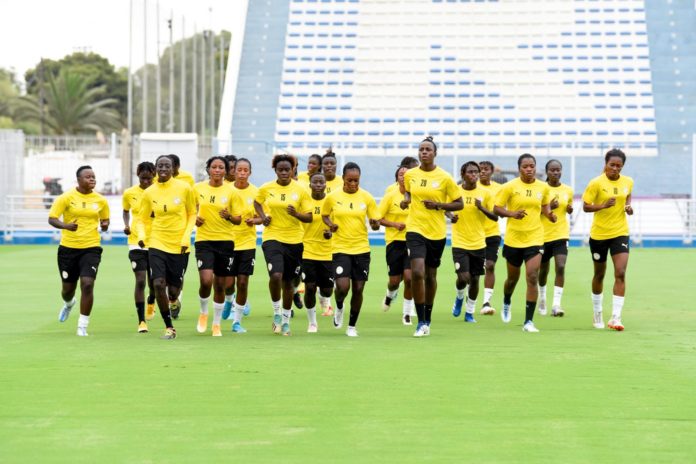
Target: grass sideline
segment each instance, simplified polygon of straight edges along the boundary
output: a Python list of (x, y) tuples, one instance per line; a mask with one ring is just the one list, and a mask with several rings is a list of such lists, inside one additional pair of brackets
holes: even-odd
[[(588, 249), (570, 249), (563, 319), (535, 316), (541, 334), (522, 333), (524, 283), (519, 284), (513, 300), (513, 323), (504, 326), (499, 317), (478, 317), (475, 326), (452, 317), (453, 279), (450, 249), (445, 250), (431, 336), (425, 340), (411, 337), (414, 328), (400, 325), (401, 296), (390, 313), (380, 311), (386, 280), (383, 246), (373, 248), (371, 273), (356, 340), (331, 327), (328, 318), (319, 317), (320, 333), (307, 335), (305, 311), (296, 311), (291, 338), (272, 335), (265, 268), (261, 251), (251, 290), (252, 314), (244, 321), (249, 333), (234, 336), (227, 321), (222, 339), (196, 334), (197, 278), (192, 258), (184, 293), (184, 310), (176, 326), (180, 337), (170, 342), (159, 340), (163, 327), (159, 316), (151, 322), (151, 334), (137, 335), (132, 296), (133, 281), (125, 247), (106, 247), (97, 283), (89, 338), (75, 337), (76, 313), (64, 325), (56, 322), (60, 301), (55, 246), (0, 246), (3, 297), (0, 330), (0, 462), (271, 462), (564, 462), (692, 462), (696, 451), (696, 340), (693, 335), (696, 270), (696, 249), (633, 249), (629, 263), (623, 333), (592, 330), (589, 291), (591, 264)], [(499, 309), (505, 265), (500, 261), (494, 306)], [(605, 283), (605, 320), (610, 312), (611, 279)]]

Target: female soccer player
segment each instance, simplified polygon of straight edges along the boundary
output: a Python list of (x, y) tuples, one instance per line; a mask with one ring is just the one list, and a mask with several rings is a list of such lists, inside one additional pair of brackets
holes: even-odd
[[(246, 329), (241, 324), (243, 316), (248, 315), (250, 310), (248, 299), (248, 292), (249, 278), (254, 273), (257, 237), (256, 232), (256, 225), (261, 224), (261, 219), (255, 214), (254, 201), (258, 193), (258, 188), (249, 182), (252, 171), (251, 162), (245, 158), (240, 158), (236, 161), (235, 170), (235, 181), (232, 187), (240, 198), (241, 210), (241, 223), (233, 226), (233, 237), (235, 245), (234, 256), (231, 272), (233, 282), (231, 287), (236, 289), (234, 297), (226, 295), (225, 308), (229, 305), (229, 309), (223, 310), (223, 318), (227, 319), (229, 315), (225, 315), (225, 311), (229, 311), (234, 308), (232, 331), (236, 333), (245, 333)], [(224, 209), (220, 214), (227, 219), (230, 213)]]
[(80, 166), (76, 173), (78, 186), (58, 197), (54, 202), (49, 212), (48, 223), (55, 228), (61, 229), (61, 240), (58, 249), (58, 266), (62, 282), (61, 294), (64, 304), (59, 313), (59, 322), (65, 322), (76, 302), (74, 298), (78, 280), (80, 281), (81, 296), (80, 301), (80, 315), (77, 326), (77, 336), (88, 336), (87, 330), (94, 299), (93, 290), (102, 252), (98, 228), (105, 232), (109, 225), (109, 207), (105, 198), (94, 191), (96, 180), (94, 172), (90, 166)]
[(508, 218), (502, 256), (507, 260), (507, 278), (504, 284), (504, 300), (501, 315), (503, 322), (508, 323), (511, 319), (511, 298), (520, 275), (520, 268), (525, 262), (527, 288), (526, 293), (526, 311), (523, 332), (540, 332), (532, 323), (538, 295), (538, 274), (544, 242), (544, 232), (539, 215), (543, 214), (552, 222), (556, 222), (556, 217), (549, 207), (550, 200), (548, 184), (536, 180), (536, 159), (530, 154), (523, 154), (518, 159), (519, 177), (504, 184), (497, 194), (494, 211), (498, 216)]
[[(274, 312), (273, 331), (287, 336), (291, 335), (290, 328), (291, 307), (294, 291), (292, 280), (300, 275), (304, 230), (301, 224), (312, 222), (310, 197), (306, 189), (291, 178), (296, 164), (296, 158), (290, 155), (281, 154), (273, 157), (272, 165), (278, 179), (265, 183), (260, 187), (254, 202), (254, 207), (264, 226), (262, 247), (269, 272), (269, 289)], [(282, 293), (282, 317), (281, 314), (281, 291)], [(268, 214), (263, 210), (267, 208)]]
[[(232, 224), (241, 224), (241, 217), (239, 213), (241, 209), (240, 199), (228, 184), (224, 184), (224, 178), (228, 170), (228, 161), (223, 156), (213, 156), (207, 160), (206, 165), (209, 180), (195, 184), (194, 189), (198, 205), (198, 214), (196, 218), (196, 228), (195, 251), (200, 281), (199, 290), (200, 312), (197, 325), (197, 331), (202, 334), (207, 330), (208, 308), (211, 288), (214, 289), (213, 301), (214, 309), (212, 336), (222, 336), (221, 325), (222, 314), (225, 298), (225, 289), (231, 285), (234, 247)], [(227, 212), (226, 216), (220, 214), (223, 209)]]
[(349, 322), (346, 333), (350, 337), (358, 337), (356, 326), (363, 300), (363, 290), (369, 274), (370, 250), (366, 223), (369, 219), (372, 230), (378, 230), (380, 217), (375, 200), (367, 191), (359, 188), (361, 171), (357, 163), (349, 162), (343, 167), (343, 188), (326, 197), (322, 210), (323, 221), (333, 234), (332, 242), (332, 261), (335, 286), (336, 311), (334, 315), (334, 325), (337, 329), (343, 326), (344, 301), (352, 285)]
[(621, 174), (627, 157), (620, 149), (612, 149), (606, 153), (604, 173), (590, 181), (583, 195), (583, 210), (594, 214), (590, 235), (590, 249), (594, 264), (594, 273), (592, 281), (592, 298), (594, 314), (594, 327), (600, 329), (604, 328), (602, 312), (603, 281), (606, 270), (607, 253), (610, 253), (614, 267), (614, 276), (612, 316), (607, 325), (611, 329), (618, 331), (624, 330), (621, 318), (625, 294), (625, 275), (628, 262), (629, 244), (629, 230), (626, 215), (632, 215), (631, 197), (633, 186), (633, 179)]
[(420, 166), (405, 172), (404, 184), (405, 188), (404, 199), (401, 204), (402, 209), (410, 208), (406, 226), (406, 241), (411, 263), (413, 295), (419, 322), (414, 337), (429, 336), (432, 311), (437, 287), (437, 269), (440, 265), (446, 241), (446, 226), (445, 211), (456, 211), (462, 209), (463, 205), (461, 195), (454, 179), (445, 171), (436, 165), (437, 147), (430, 135), (420, 143), (419, 150)]
[(384, 298), (382, 306), (384, 311), (389, 311), (392, 301), (397, 298), (400, 282), (404, 281), (404, 297), (402, 309), (402, 324), (407, 325), (412, 325), (411, 314), (413, 310), (413, 299), (411, 287), (411, 269), (406, 244), (406, 220), (408, 216), (408, 210), (402, 210), (400, 206), (405, 197), (404, 176), (406, 171), (417, 166), (419, 162), (414, 158), (408, 156), (395, 173), (396, 183), (389, 185), (379, 205), (379, 212), (381, 217), (380, 224), (385, 227), (386, 255), (388, 274), (387, 292)]
[(304, 225), (304, 247), (302, 259), (302, 277), (305, 284), (304, 302), (307, 309), (308, 325), (308, 333), (315, 333), (319, 330), (316, 318), (316, 293), (318, 287), (320, 304), (327, 312), (330, 307), (330, 298), (333, 292), (334, 281), (333, 277), (331, 232), (324, 223), (322, 217), (322, 208), (326, 198), (325, 187), (326, 183), (324, 175), (320, 172), (314, 172), (310, 179), (312, 222)]
[(551, 258), (555, 259), (555, 277), (552, 308), (552, 316), (561, 318), (564, 314), (561, 304), (564, 285), (564, 275), (568, 252), (568, 243), (570, 232), (570, 224), (566, 216), (573, 213), (573, 191), (571, 187), (561, 183), (562, 167), (560, 161), (553, 159), (547, 162), (545, 168), (551, 201), (550, 202), (550, 209), (556, 213), (557, 221), (553, 224), (544, 215), (540, 216), (544, 230), (544, 251), (542, 256), (539, 274), (539, 314), (543, 316), (547, 314), (546, 299), (546, 285), (549, 272)]
[[(124, 234), (128, 236), (129, 258), (135, 278), (135, 287), (134, 296), (137, 316), (139, 322), (138, 333), (148, 333), (147, 320), (151, 320), (154, 316), (155, 297), (151, 279), (148, 278), (148, 249), (140, 249), (137, 243), (137, 224), (139, 220), (139, 203), (143, 193), (152, 183), (155, 175), (155, 167), (153, 163), (146, 161), (138, 165), (136, 171), (140, 184), (135, 185), (124, 191), (122, 199), (124, 228)], [(144, 292), (146, 284), (149, 288), (149, 294), (147, 298), (147, 309), (146, 309)], [(131, 228), (131, 210), (133, 214), (133, 222)]]
[(166, 327), (163, 339), (176, 339), (176, 331), (172, 323), (170, 304), (175, 305), (182, 287), (187, 266), (191, 235), (196, 219), (196, 204), (194, 191), (187, 183), (178, 181), (173, 178), (173, 161), (167, 156), (159, 156), (155, 163), (158, 179), (143, 193), (140, 204), (140, 222), (138, 226), (138, 243), (141, 248), (149, 247), (148, 256), (150, 268), (150, 277), (153, 282), (158, 307)]
[(306, 186), (309, 187), (311, 177), (314, 173), (321, 172), (322, 157), (317, 154), (312, 154), (309, 158), (307, 164), (307, 170), (299, 173), (297, 179), (297, 181)]
[[(461, 166), (461, 174), (462, 182), (460, 191), (463, 201), (463, 209), (457, 214), (451, 213), (452, 229), (452, 254), (456, 275), (456, 295), (452, 313), (455, 318), (460, 315), (465, 296), (467, 295), (465, 317), (466, 322), (475, 323), (474, 312), (479, 290), (479, 277), (484, 274), (484, 267), (486, 246), (485, 239), (485, 228), (486, 222), (497, 221), (497, 216), (491, 211), (494, 205), (489, 191), (477, 185), (480, 169), (479, 165), (473, 161), (469, 161)], [(465, 293), (468, 285), (468, 295)]]
[[(484, 285), (484, 294), (482, 307), (480, 313), (483, 315), (495, 315), (495, 309), (489, 304), (494, 293), (495, 277), (495, 268), (498, 257), (498, 253), (501, 242), (500, 228), (498, 222), (488, 220), (485, 221), (486, 237), (486, 255)], [(481, 161), (479, 164), (480, 167), (479, 186), (490, 193), (494, 200), (502, 185), (492, 180), (492, 176), (495, 170), (493, 163), (489, 161)]]
[(336, 156), (330, 148), (322, 157), (321, 168), (321, 172), (324, 173), (326, 181), (326, 194), (329, 194), (335, 191), (343, 189), (343, 181), (341, 178), (336, 176), (337, 162)]

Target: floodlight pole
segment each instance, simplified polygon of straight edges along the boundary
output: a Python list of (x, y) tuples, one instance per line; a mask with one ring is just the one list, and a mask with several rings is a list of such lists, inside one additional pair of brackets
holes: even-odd
[(147, 0), (144, 0), (143, 24), (144, 24), (143, 34), (144, 55), (143, 76), (142, 111), (142, 119), (141, 132), (147, 132), (148, 118), (148, 84), (147, 61)]

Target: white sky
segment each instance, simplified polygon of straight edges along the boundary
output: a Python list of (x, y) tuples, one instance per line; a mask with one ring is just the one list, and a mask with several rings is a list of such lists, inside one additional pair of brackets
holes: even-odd
[[(129, 52), (129, 10), (130, 0), (0, 0), (0, 67), (14, 69), (22, 81), (24, 71), (35, 66), (41, 58), (59, 59), (77, 50), (85, 48), (106, 57), (115, 67), (128, 66)], [(229, 30), (232, 18), (241, 0), (159, 0), (160, 10), (160, 51), (164, 50), (169, 41), (168, 19), (172, 10), (174, 19), (173, 38), (174, 42), (182, 37), (182, 21), (185, 17), (186, 36), (192, 35), (195, 22), (198, 29)], [(143, 19), (145, 0), (133, 0), (133, 46), (132, 65), (135, 70), (144, 63), (144, 23)], [(156, 59), (156, 0), (147, 0), (148, 46), (148, 60), (153, 63)]]

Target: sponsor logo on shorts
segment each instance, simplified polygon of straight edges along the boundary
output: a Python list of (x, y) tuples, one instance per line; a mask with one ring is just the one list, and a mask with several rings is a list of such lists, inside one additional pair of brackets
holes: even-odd
[(340, 274), (339, 275), (343, 273), (343, 269), (344, 270), (342, 266), (337, 266), (336, 270), (336, 274)]
[(202, 260), (198, 260), (197, 263), (197, 267), (200, 268), (201, 268), (203, 263)]
[(455, 270), (459, 270), (461, 268), (461, 264), (458, 262), (456, 262), (455, 265)]
[(598, 253), (593, 253), (593, 259), (595, 260), (599, 260), (600, 258), (600, 254)]
[(301, 273), (301, 277), (304, 281), (306, 279), (306, 275), (303, 271), (303, 273)]
[(131, 263), (132, 269), (136, 269), (137, 265), (136, 261), (131, 261)]
[(67, 279), (69, 276), (68, 272), (66, 271), (62, 271), (61, 276), (62, 274), (63, 279)]
[(300, 266), (297, 266), (294, 273), (296, 275), (300, 274), (301, 268)]
[(268, 263), (268, 267), (267, 265), (269, 271), (270, 271), (274, 268), (273, 267), (272, 263)]
[(628, 244), (624, 243), (621, 243), (621, 247), (622, 246), (626, 248), (628, 248)]

